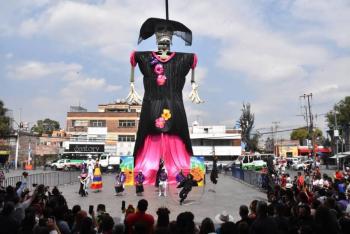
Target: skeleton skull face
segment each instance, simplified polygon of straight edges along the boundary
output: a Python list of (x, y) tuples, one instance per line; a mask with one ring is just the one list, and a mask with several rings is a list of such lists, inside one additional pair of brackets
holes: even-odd
[(161, 48), (165, 47), (165, 48), (170, 46), (172, 42), (173, 30), (173, 28), (169, 25), (162, 23), (164, 24), (158, 24), (156, 27), (156, 38), (158, 46)]

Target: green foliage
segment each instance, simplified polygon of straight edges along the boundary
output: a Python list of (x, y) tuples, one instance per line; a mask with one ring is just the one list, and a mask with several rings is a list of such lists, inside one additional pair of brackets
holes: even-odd
[(38, 133), (40, 135), (44, 134), (48, 134), (51, 135), (54, 130), (58, 130), (60, 129), (60, 125), (58, 121), (52, 120), (48, 118), (47, 118), (43, 120), (38, 120), (36, 124), (33, 126), (31, 130), (34, 132)]
[(252, 138), (251, 136), (251, 132), (254, 126), (254, 114), (251, 113), (250, 104), (250, 103), (245, 104), (243, 103), (242, 113), (239, 120), (240, 126), (242, 130), (242, 140), (246, 145), (245, 150), (248, 151), (253, 151), (257, 150), (258, 142), (260, 136), (256, 133)]
[[(290, 139), (293, 140), (299, 140), (300, 144), (306, 139), (312, 139), (312, 135), (311, 137), (307, 128), (301, 128), (293, 130), (290, 136)], [(322, 137), (322, 135), (323, 135), (321, 130), (317, 128), (314, 129), (314, 134), (315, 138)]]
[(334, 105), (333, 110), (329, 111), (326, 116), (326, 120), (330, 129), (334, 129), (335, 125), (335, 118), (337, 121), (337, 126), (340, 130), (341, 129), (348, 127), (350, 123), (350, 96), (348, 96), (336, 104)]
[(2, 138), (8, 136), (10, 133), (10, 118), (6, 116), (7, 109), (4, 107), (4, 103), (0, 100), (0, 137)]

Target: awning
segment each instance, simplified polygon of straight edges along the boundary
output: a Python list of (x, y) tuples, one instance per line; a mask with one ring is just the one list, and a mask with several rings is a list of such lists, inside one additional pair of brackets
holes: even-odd
[[(338, 154), (338, 159), (349, 157), (350, 157), (350, 154)], [(337, 155), (335, 155), (329, 158), (336, 159), (337, 157)]]
[(4, 150), (1, 151), (0, 149), (0, 156), (7, 155), (11, 154), (10, 153), (10, 151)]

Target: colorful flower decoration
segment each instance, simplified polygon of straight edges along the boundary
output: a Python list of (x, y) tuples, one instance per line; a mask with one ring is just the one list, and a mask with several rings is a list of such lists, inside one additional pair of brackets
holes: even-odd
[(167, 79), (165, 75), (158, 75), (157, 80), (157, 85), (160, 86), (164, 85), (166, 81), (166, 79)]
[(162, 64), (157, 64), (156, 66), (155, 64), (154, 71), (157, 75), (163, 75), (164, 73), (164, 69)]
[(166, 120), (169, 120), (171, 117), (171, 113), (169, 109), (163, 109), (163, 114), (160, 116)]
[(163, 109), (163, 113), (162, 113), (161, 117), (157, 118), (155, 121), (155, 125), (156, 127), (161, 129), (165, 127), (166, 121), (168, 121), (171, 117), (171, 113), (169, 109)]
[(164, 128), (166, 120), (165, 122), (165, 119), (162, 117), (160, 117), (155, 120), (155, 126), (158, 128), (162, 128), (160, 129)]

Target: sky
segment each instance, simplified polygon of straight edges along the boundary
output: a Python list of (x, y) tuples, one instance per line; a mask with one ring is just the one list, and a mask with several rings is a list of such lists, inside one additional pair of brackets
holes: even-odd
[[(201, 125), (226, 125), (233, 128), (240, 115), (243, 103), (250, 103), (252, 111), (255, 115), (255, 129), (268, 132), (275, 121), (283, 129), (305, 126), (301, 108), (305, 103), (300, 95), (312, 93), (312, 111), (315, 115), (316, 126), (327, 130), (324, 114), (332, 109), (335, 104), (350, 93), (350, 29), (350, 1), (346, 0), (213, 0), (169, 0), (169, 19), (180, 21), (192, 30), (193, 42), (191, 48), (178, 38), (174, 38), (171, 50), (196, 53), (199, 59), (196, 71), (196, 78), (203, 104), (192, 104), (187, 97), (191, 90), (189, 79), (183, 92), (189, 125), (196, 119)], [(0, 97), (18, 122), (21, 112), (21, 119), (32, 124), (39, 119), (49, 118), (60, 121), (61, 126), (65, 128), (65, 119), (71, 105), (81, 105), (91, 111), (97, 111), (97, 105), (124, 99), (129, 91), (130, 64), (129, 57), (131, 51), (156, 50), (155, 36), (137, 45), (138, 34), (141, 25), (149, 17), (165, 18), (164, 0), (18, 0), (14, 1), (0, 0)], [(136, 72), (136, 90), (143, 94), (142, 75)]]

